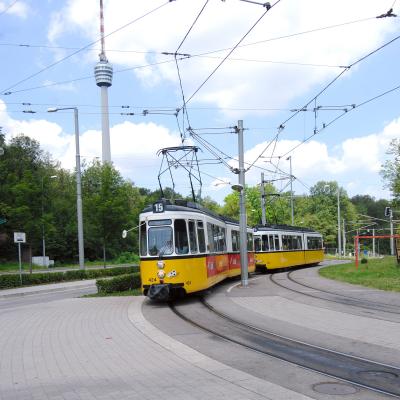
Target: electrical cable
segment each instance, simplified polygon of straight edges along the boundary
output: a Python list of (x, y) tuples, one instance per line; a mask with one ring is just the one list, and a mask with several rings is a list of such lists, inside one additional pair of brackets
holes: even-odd
[[(397, 86), (373, 97), (358, 104), (354, 105), (354, 107), (348, 111), (344, 112), (330, 121), (329, 123), (323, 124), (322, 128), (318, 130), (318, 134), (327, 128), (339, 119), (350, 112), (367, 104), (377, 99), (395, 91), (400, 89), (400, 85)], [(299, 147), (308, 141), (317, 134), (313, 132), (313, 134), (304, 139), (303, 141), (298, 144), (281, 156), (281, 157), (285, 157), (288, 154), (292, 152)]]
[[(88, 48), (101, 41), (101, 38), (96, 40), (81, 48), (53, 63), (45, 67), (33, 74), (32, 74), (25, 78), (17, 82), (5, 89), (0, 92), (7, 92), (11, 89), (20, 84), (32, 78), (53, 67), (59, 64), (75, 55)], [(104, 36), (106, 38), (116, 33), (138, 21), (151, 14), (157, 11), (174, 0), (168, 0), (168, 1), (157, 7), (147, 12), (141, 16), (136, 18)]]
[(19, 0), (15, 0), (12, 2), (7, 6), (0, 12), (0, 16), (2, 16), (4, 14), (16, 4)]
[[(182, 110), (182, 122), (181, 139), (183, 144), (186, 137), (184, 133), (185, 131), (185, 117), (187, 118), (188, 126), (190, 126), (189, 115), (188, 117), (187, 111), (185, 97), (180, 69), (177, 57), (179, 50), (187, 38), (189, 34), (197, 22), (210, 0), (206, 0), (200, 11), (198, 13), (193, 22), (181, 41), (176, 50), (174, 54), (174, 58), (177, 71), (178, 78), (181, 92), (182, 100), (183, 107), (179, 109), (178, 113)], [(178, 124), (179, 128), (181, 126)]]
[[(400, 35), (399, 35), (387, 42), (365, 55), (355, 61), (349, 65), (336, 76), (326, 85), (309, 101), (302, 107), (298, 109), (289, 117), (279, 125), (277, 133), (273, 140), (275, 142), (277, 141), (280, 134), (283, 130), (285, 128), (285, 124), (295, 117), (303, 109), (307, 109), (310, 104), (314, 101), (340, 78), (345, 72), (349, 71), (352, 67), (365, 60), (374, 54), (400, 38)], [(255, 160), (247, 170), (248, 171), (260, 158), (268, 148), (271, 143), (271, 141), (267, 146)], [(305, 139), (307, 142), (313, 135)], [(282, 157), (294, 150), (294, 149), (286, 153)], [(318, 133), (314, 131), (314, 134)], [(274, 153), (272, 151), (272, 156)]]
[(216, 72), (226, 60), (235, 50), (240, 44), (250, 33), (255, 27), (271, 9), (277, 5), (281, 0), (277, 0), (275, 3), (268, 8), (266, 10), (258, 19), (246, 33), (239, 41), (229, 52), (223, 59), (213, 70), (203, 82), (192, 94), (188, 99), (183, 106), (186, 106), (187, 103), (191, 101), (191, 100), (201, 89)]

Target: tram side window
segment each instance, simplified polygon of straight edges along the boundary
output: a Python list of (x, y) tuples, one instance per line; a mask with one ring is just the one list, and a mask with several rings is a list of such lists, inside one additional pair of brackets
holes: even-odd
[(213, 232), (214, 250), (218, 252), (222, 252), (225, 251), (225, 229), (213, 224), (212, 223)]
[(232, 242), (232, 251), (239, 251), (240, 249), (240, 241), (239, 232), (237, 231), (232, 230), (231, 232)]
[(191, 253), (196, 253), (198, 252), (196, 236), (195, 223), (195, 221), (191, 220), (189, 220), (188, 223), (189, 231), (189, 235), (190, 247)]
[(225, 251), (227, 250), (226, 243), (226, 228), (220, 228), (221, 236), (220, 241), (221, 251), (227, 252)]
[(254, 251), (253, 238), (253, 234), (251, 233), (247, 233), (247, 250), (252, 252)]
[(277, 248), (274, 241), (274, 235), (268, 235), (270, 248), (270, 251), (279, 250), (279, 244)]
[(203, 222), (201, 221), (197, 221), (197, 231), (199, 247), (199, 250), (202, 254), (203, 253), (206, 251), (205, 238)]
[(280, 250), (279, 237), (278, 235), (274, 235), (274, 238), (275, 250), (279, 251)]
[(146, 223), (144, 222), (142, 222), (140, 228), (140, 255), (142, 256), (146, 256), (147, 254), (147, 236)]
[(289, 240), (287, 235), (282, 235), (282, 249), (285, 250), (289, 250)]
[(262, 235), (262, 250), (265, 251), (270, 251), (269, 241), (268, 239), (268, 235)]
[(207, 223), (207, 230), (208, 244), (208, 248), (209, 252), (213, 252), (215, 251), (214, 247), (213, 230), (213, 226), (211, 223)]
[(321, 238), (313, 237), (308, 237), (307, 240), (307, 248), (312, 250), (315, 249), (322, 249), (322, 240)]
[(188, 239), (186, 225), (186, 221), (182, 219), (177, 219), (174, 221), (175, 237), (175, 249), (177, 254), (188, 254), (189, 250)]
[(303, 248), (302, 243), (302, 238), (301, 236), (297, 236), (297, 249), (300, 250)]
[(262, 250), (261, 239), (262, 238), (258, 236), (254, 238), (254, 247), (256, 252), (258, 252)]

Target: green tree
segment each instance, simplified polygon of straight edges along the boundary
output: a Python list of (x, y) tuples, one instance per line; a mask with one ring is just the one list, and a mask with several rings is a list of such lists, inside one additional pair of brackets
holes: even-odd
[(83, 187), (85, 246), (86, 255), (89, 259), (114, 258), (125, 250), (137, 251), (137, 233), (134, 229), (127, 239), (122, 239), (121, 234), (123, 229), (137, 225), (138, 215), (144, 205), (144, 198), (139, 194), (139, 189), (134, 187), (132, 183), (123, 179), (119, 172), (109, 163), (103, 165), (96, 161), (85, 170), (82, 177)]
[(395, 205), (400, 205), (400, 139), (397, 138), (392, 140), (386, 153), (392, 158), (386, 161), (383, 165), (381, 170), (381, 174), (385, 182), (385, 186), (391, 190), (394, 200)]
[(7, 239), (2, 251), (6, 257), (12, 256), (15, 251), (13, 240), (13, 231), (24, 231), (27, 235), (27, 243), (31, 248), (33, 254), (41, 254), (43, 227), (50, 228), (51, 220), (44, 212), (44, 203), (47, 199), (44, 190), (44, 180), (49, 176), (54, 175), (58, 165), (52, 161), (49, 156), (41, 150), (38, 142), (24, 135), (19, 135), (11, 139), (9, 144), (5, 143), (3, 135), (1, 139), (4, 155), (0, 157), (0, 215), (6, 219), (8, 223), (0, 225), (0, 230)]

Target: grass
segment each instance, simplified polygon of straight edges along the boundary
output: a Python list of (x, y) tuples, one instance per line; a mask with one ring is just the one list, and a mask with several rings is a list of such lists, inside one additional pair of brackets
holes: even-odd
[(111, 297), (134, 296), (138, 296), (142, 295), (141, 290), (139, 289), (134, 289), (130, 290), (121, 292), (103, 293), (90, 294), (82, 296), (83, 297)]
[(400, 267), (394, 257), (385, 257), (381, 259), (368, 259), (368, 263), (364, 264), (359, 263), (358, 268), (356, 268), (354, 262), (348, 264), (334, 265), (322, 268), (319, 271), (320, 275), (327, 278), (345, 282), (383, 290), (400, 292)]
[[(7, 262), (5, 263), (0, 263), (0, 273), (3, 272), (18, 272), (19, 270), (19, 263)], [(22, 271), (29, 272), (30, 270), (30, 264), (28, 263), (21, 263)], [(39, 270), (43, 269), (43, 267), (34, 265), (32, 265), (32, 270)]]

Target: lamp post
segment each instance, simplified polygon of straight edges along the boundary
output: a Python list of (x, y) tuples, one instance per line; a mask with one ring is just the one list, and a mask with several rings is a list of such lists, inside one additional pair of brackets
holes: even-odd
[[(342, 254), (341, 241), (341, 231), (340, 212), (340, 188), (338, 184), (337, 193), (337, 210), (338, 236), (337, 234), (338, 240), (338, 252), (340, 258)], [(325, 185), (324, 188), (329, 188), (330, 190), (330, 185)]]
[(76, 172), (77, 194), (77, 210), (78, 232), (78, 241), (79, 263), (79, 269), (85, 269), (84, 260), (84, 248), (83, 227), (82, 204), (81, 176), (80, 150), (79, 147), (79, 132), (78, 107), (64, 107), (62, 108), (50, 108), (46, 111), (51, 112), (55, 112), (63, 110), (73, 110), (74, 112), (75, 141), (76, 149)]
[[(46, 263), (45, 261), (46, 254), (45, 233), (44, 212), (44, 181), (45, 177), (43, 175), (41, 178), (42, 205), (41, 203), (42, 226), (42, 266), (44, 266), (48, 267), (47, 261)], [(48, 178), (51, 179), (57, 178), (57, 175), (53, 175)]]

